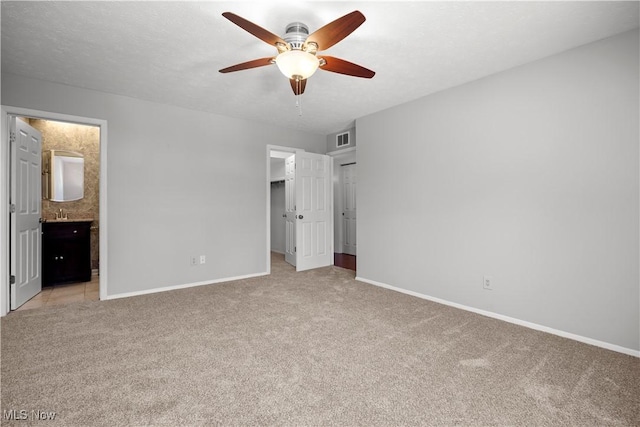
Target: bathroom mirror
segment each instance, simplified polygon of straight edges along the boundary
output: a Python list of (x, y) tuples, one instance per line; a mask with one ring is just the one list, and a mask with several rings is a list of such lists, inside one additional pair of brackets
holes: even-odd
[(80, 153), (63, 150), (49, 150), (45, 155), (45, 168), (43, 172), (46, 184), (44, 193), (47, 198), (52, 201), (60, 202), (80, 200), (84, 197), (84, 156)]

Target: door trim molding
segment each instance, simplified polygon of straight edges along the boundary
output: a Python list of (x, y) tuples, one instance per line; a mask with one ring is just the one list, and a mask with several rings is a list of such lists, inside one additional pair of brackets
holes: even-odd
[[(108, 134), (107, 130), (108, 124), (106, 120), (58, 113), (27, 108), (2, 105), (0, 109), (0, 123), (2, 124), (0, 132), (0, 164), (3, 171), (0, 175), (0, 235), (8, 236), (10, 231), (9, 224), (10, 169), (9, 146), (9, 116), (23, 116), (40, 119), (75, 123), (85, 125), (98, 126), (100, 130), (100, 184), (99, 205), (100, 225), (99, 231), (100, 261), (99, 272), (100, 276), (99, 291), (101, 300), (107, 299), (107, 276), (108, 272), (107, 229), (107, 152)], [(10, 268), (9, 262), (10, 256), (10, 250), (9, 239), (3, 238), (0, 244), (0, 316), (5, 316), (10, 310), (9, 286)]]

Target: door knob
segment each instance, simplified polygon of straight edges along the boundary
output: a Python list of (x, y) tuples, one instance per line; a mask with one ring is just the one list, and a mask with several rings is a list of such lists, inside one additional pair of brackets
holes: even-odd
[(298, 215), (298, 219), (303, 219), (303, 215)]

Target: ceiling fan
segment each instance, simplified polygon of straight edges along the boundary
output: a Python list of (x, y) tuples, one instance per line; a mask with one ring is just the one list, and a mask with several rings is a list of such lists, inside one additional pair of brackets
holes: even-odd
[(243, 29), (277, 49), (279, 53), (274, 57), (267, 57), (237, 64), (218, 71), (222, 73), (226, 73), (276, 64), (280, 70), (290, 81), (292, 89), (295, 95), (301, 95), (305, 90), (307, 78), (311, 76), (317, 69), (363, 78), (373, 78), (375, 72), (361, 66), (339, 58), (325, 55), (317, 56), (318, 52), (329, 48), (344, 39), (362, 24), (366, 19), (360, 11), (354, 11), (329, 23), (311, 34), (307, 26), (300, 22), (295, 22), (286, 26), (284, 37), (280, 37), (257, 25), (231, 12), (221, 14), (226, 18)]

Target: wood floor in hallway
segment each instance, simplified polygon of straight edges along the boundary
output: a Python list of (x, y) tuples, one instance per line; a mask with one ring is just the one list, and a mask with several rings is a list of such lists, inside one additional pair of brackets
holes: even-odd
[(346, 268), (351, 270), (356, 271), (356, 256), (342, 253), (334, 253), (334, 264), (339, 267)]

